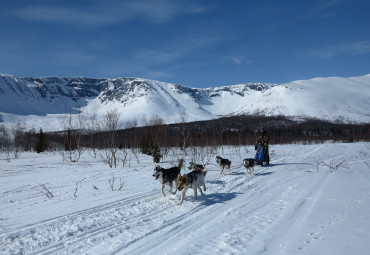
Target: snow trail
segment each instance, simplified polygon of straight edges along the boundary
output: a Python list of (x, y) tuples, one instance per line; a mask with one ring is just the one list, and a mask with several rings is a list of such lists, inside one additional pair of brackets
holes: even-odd
[[(192, 189), (188, 191), (182, 205), (178, 206), (179, 193), (161, 197), (159, 183), (152, 178), (154, 165), (149, 157), (142, 157), (139, 164), (123, 169), (109, 170), (97, 162), (87, 158), (79, 164), (59, 164), (56, 155), (39, 155), (30, 163), (27, 157), (9, 162), (0, 161), (0, 253), (6, 254), (198, 254), (316, 254), (324, 249), (327, 254), (365, 254), (370, 248), (370, 244), (363, 241), (370, 238), (367, 217), (370, 213), (370, 171), (359, 152), (367, 148), (364, 143), (346, 144), (325, 144), (316, 145), (272, 145), (271, 165), (264, 167), (255, 166), (255, 175), (249, 177), (243, 167), (233, 167), (231, 172), (221, 176), (218, 166), (208, 165), (206, 180), (207, 191), (194, 202)], [(121, 192), (111, 191), (107, 181), (113, 174), (125, 178), (126, 184)], [(339, 162), (344, 160), (349, 167), (332, 172), (323, 164), (318, 167), (317, 162)], [(48, 199), (41, 194), (39, 184), (41, 179), (55, 194), (54, 199)], [(243, 161), (229, 149), (225, 149), (225, 156), (237, 165)], [(80, 183), (80, 191), (74, 200), (72, 194), (76, 182)], [(350, 237), (351, 243), (344, 242), (348, 237), (343, 230), (357, 237)], [(100, 189), (91, 189), (94, 184)]]

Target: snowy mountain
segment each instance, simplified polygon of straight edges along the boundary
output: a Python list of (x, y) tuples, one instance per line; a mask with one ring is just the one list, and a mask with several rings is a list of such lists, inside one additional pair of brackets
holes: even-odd
[(360, 77), (344, 78), (334, 77), (295, 81), (284, 84), (266, 84), (260, 83), (235, 85), (202, 89), (185, 87), (180, 85), (138, 78), (97, 79), (81, 77), (58, 78), (54, 77), (28, 78), (20, 78), (9, 75), (0, 74), (0, 121), (7, 125), (21, 122), (37, 129), (41, 127), (45, 130), (61, 130), (60, 120), (64, 118), (66, 113), (77, 113), (79, 109), (89, 115), (96, 114), (101, 117), (109, 110), (116, 108), (120, 114), (120, 120), (122, 124), (135, 120), (140, 125), (144, 124), (155, 115), (161, 117), (167, 124), (181, 121), (180, 112), (186, 113), (186, 121), (206, 120), (224, 116), (246, 114), (282, 115), (292, 117), (313, 117), (332, 121), (351, 122), (370, 122), (370, 74)]

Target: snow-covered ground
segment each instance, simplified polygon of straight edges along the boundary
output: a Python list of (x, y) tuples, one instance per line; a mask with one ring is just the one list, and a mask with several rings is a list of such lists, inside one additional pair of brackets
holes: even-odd
[[(254, 148), (243, 149), (241, 158), (235, 148), (225, 148), (223, 153), (219, 151), (220, 155), (232, 160), (232, 172), (222, 176), (213, 158), (207, 168), (206, 184), (207, 190), (204, 196), (198, 196), (198, 201), (193, 201), (193, 192), (189, 190), (183, 205), (176, 205), (181, 194), (160, 196), (160, 184), (152, 178), (154, 165), (150, 156), (141, 155), (139, 164), (133, 156), (126, 166), (112, 169), (85, 153), (78, 163), (64, 162), (59, 154), (39, 154), (23, 153), (19, 159), (12, 159), (8, 163), (3, 157), (0, 161), (0, 254), (215, 254), (336, 254), (370, 254), (370, 143), (336, 144), (328, 143), (316, 145), (275, 145), (270, 147), (271, 165), (266, 167), (255, 167), (255, 176), (247, 176), (241, 164), (243, 158), (253, 157)], [(115, 175), (115, 191), (111, 191), (109, 181)], [(53, 198), (46, 197), (42, 184), (53, 194)], [(125, 181), (122, 191), (118, 191), (119, 181)], [(160, 164), (164, 167), (171, 166), (168, 161)], [(333, 172), (338, 163), (344, 163)], [(187, 163), (191, 158), (185, 157)]]

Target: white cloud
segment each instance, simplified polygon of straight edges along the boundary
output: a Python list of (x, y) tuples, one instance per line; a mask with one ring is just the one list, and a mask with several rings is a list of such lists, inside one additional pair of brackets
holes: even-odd
[(134, 58), (138, 60), (139, 62), (144, 61), (154, 64), (162, 64), (169, 63), (175, 60), (180, 56), (178, 53), (164, 50), (163, 51), (157, 50), (159, 51), (151, 50), (144, 50), (135, 55)]
[(130, 1), (126, 4), (123, 5), (123, 7), (129, 9), (132, 16), (135, 17), (139, 16), (142, 18), (148, 18), (152, 21), (158, 23), (163, 23), (168, 22), (174, 19), (175, 17), (186, 14), (196, 14), (204, 12), (206, 9), (198, 5), (190, 3), (190, 1), (184, 2), (168, 0), (143, 0), (139, 1), (135, 0), (136, 1)]
[(231, 61), (236, 64), (238, 65), (245, 64), (249, 64), (253, 63), (253, 61), (248, 59), (244, 56), (240, 55), (241, 56), (235, 56), (231, 57)]
[(152, 79), (161, 79), (165, 78), (165, 79), (173, 77), (173, 75), (167, 72), (163, 71), (149, 71), (148, 73), (148, 77)]
[(25, 8), (15, 12), (15, 14), (23, 19), (36, 21), (47, 22), (51, 22), (62, 23), (79, 26), (89, 26), (93, 27), (98, 26), (102, 26), (118, 22), (120, 19), (117, 17), (96, 13), (88, 12), (81, 10), (65, 8), (42, 6), (37, 6), (35, 7), (31, 7)]
[(318, 49), (313, 50), (307, 54), (305, 55), (312, 57), (320, 59), (327, 59), (338, 56), (339, 55), (352, 55), (369, 54), (370, 52), (370, 41), (368, 40), (366, 41), (360, 41), (346, 44), (334, 45)]
[(132, 0), (130, 1), (106, 1), (102, 4), (96, 2), (94, 5), (93, 1), (87, 8), (58, 7), (49, 5), (41, 6), (29, 6), (13, 12), (17, 16), (23, 19), (35, 21), (48, 22), (54, 22), (64, 24), (79, 26), (95, 27), (108, 25), (128, 20), (137, 19), (149, 20), (150, 22), (159, 23), (164, 23), (169, 22), (181, 15), (190, 14), (198, 14), (206, 11), (206, 9), (199, 5), (188, 2), (183, 2), (168, 0)]
[(60, 51), (54, 52), (49, 55), (54, 63), (61, 63), (62, 65), (77, 66), (81, 65), (82, 64), (87, 64), (92, 62), (93, 61), (97, 60), (97, 57), (94, 56), (80, 51), (75, 51), (71, 50), (71, 51), (66, 50), (64, 51)]
[(217, 44), (223, 40), (217, 37), (209, 37), (189, 38), (185, 40), (173, 43), (168, 43), (167, 45), (163, 45), (161, 48), (153, 50), (141, 50), (133, 55), (132, 61), (145, 62), (149, 65), (165, 64), (177, 61), (180, 57), (195, 55), (200, 51), (204, 51)]

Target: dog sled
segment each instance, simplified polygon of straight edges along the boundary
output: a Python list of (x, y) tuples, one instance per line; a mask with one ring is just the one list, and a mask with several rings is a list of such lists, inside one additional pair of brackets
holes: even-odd
[(254, 158), (256, 164), (259, 165), (263, 166), (264, 165), (268, 165), (270, 160), (269, 157), (268, 146), (258, 146), (256, 143), (255, 147), (256, 151), (256, 154)]

